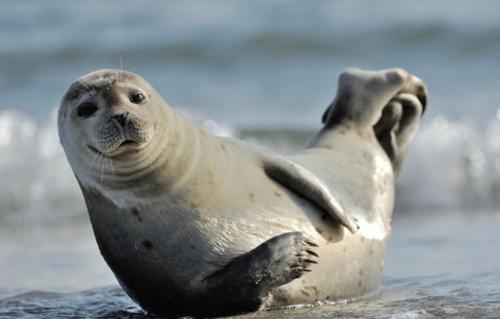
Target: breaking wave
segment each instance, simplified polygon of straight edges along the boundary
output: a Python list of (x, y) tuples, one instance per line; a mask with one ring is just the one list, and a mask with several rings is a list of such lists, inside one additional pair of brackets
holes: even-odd
[[(465, 122), (448, 120), (442, 116), (427, 121), (420, 129), (412, 146), (397, 185), (398, 192), (396, 211), (406, 211), (416, 209), (435, 209), (492, 207), (500, 202), (500, 121), (494, 120), (484, 127), (479, 128)], [(0, 174), (2, 181), (0, 185), (0, 216), (16, 219), (37, 218), (37, 212), (45, 212), (42, 221), (53, 222), (62, 217), (69, 217), (75, 212), (84, 210), (83, 201), (76, 183), (58, 140), (56, 125), (56, 111), (52, 113), (47, 124), (41, 124), (29, 117), (11, 110), (0, 111)], [(214, 120), (206, 120), (202, 124), (217, 134), (240, 137), (272, 146), (281, 150), (297, 149), (311, 132), (298, 130), (279, 130), (265, 129), (237, 130), (226, 126), (218, 125)]]

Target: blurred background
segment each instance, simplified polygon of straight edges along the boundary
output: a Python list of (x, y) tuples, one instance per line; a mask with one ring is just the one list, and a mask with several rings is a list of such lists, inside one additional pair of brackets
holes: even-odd
[(486, 281), (498, 283), (500, 249), (498, 204), (500, 200), (500, 4), (496, 1), (302, 1), (140, 1), (110, 2), (93, 0), (73, 2), (24, 0), (20, 1), (0, 1), (0, 210), (0, 291), (22, 291), (37, 289), (64, 291), (116, 284), (112, 275), (99, 255), (89, 224), (82, 197), (58, 141), (55, 118), (59, 101), (71, 82), (84, 74), (100, 68), (120, 68), (138, 73), (148, 80), (171, 105), (217, 133), (251, 140), (287, 153), (298, 149), (320, 125), (321, 115), (334, 96), (338, 74), (349, 65), (370, 69), (402, 67), (424, 79), (430, 91), (428, 111), (397, 183), (398, 190), (393, 234), (387, 254), (386, 271), (388, 278), (461, 274), (467, 280), (486, 272)]

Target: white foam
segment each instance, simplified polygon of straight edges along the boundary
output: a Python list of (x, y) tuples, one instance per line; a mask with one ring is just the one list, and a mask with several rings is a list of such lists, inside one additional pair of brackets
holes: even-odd
[(483, 128), (478, 128), (466, 122), (458, 121), (452, 122), (440, 116), (429, 121), (421, 127), (410, 150), (401, 175), (397, 182), (398, 190), (397, 198), (399, 206), (403, 208), (429, 207), (436, 208), (462, 208), (495, 205), (500, 199), (500, 121), (494, 119)]
[[(48, 124), (41, 126), (31, 119), (14, 111), (0, 111), (0, 175), (1, 179), (0, 188), (0, 215), (6, 215), (10, 218), (19, 219), (33, 218), (45, 220), (49, 217), (55, 217), (70, 213), (75, 210), (83, 209), (83, 202), (75, 179), (65, 158), (57, 136), (56, 121), (56, 113), (51, 114)], [(32, 212), (32, 214), (18, 214), (18, 212)], [(71, 204), (76, 202), (76, 206)]]

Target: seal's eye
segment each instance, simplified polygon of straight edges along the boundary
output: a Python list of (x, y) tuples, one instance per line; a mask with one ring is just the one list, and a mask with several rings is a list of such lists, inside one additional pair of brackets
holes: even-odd
[(88, 117), (95, 113), (97, 111), (97, 107), (95, 104), (91, 103), (83, 103), (77, 107), (77, 112), (78, 116), (83, 117)]
[(146, 98), (144, 94), (139, 92), (134, 92), (136, 93), (132, 93), (129, 98), (131, 102), (135, 104), (139, 104), (143, 102)]

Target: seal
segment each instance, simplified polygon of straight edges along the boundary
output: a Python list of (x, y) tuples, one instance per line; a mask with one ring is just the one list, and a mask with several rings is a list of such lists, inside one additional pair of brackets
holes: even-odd
[(291, 156), (281, 156), (268, 149), (234, 139), (215, 136), (173, 110), (143, 78), (130, 72), (111, 70), (99, 70), (84, 76), (72, 84), (64, 96), (58, 112), (58, 129), (62, 146), (83, 193), (96, 239), (102, 255), (123, 288), (142, 308), (153, 313), (170, 315), (215, 316), (255, 311), (261, 308), (353, 297), (373, 291), (379, 284), (382, 272), (385, 242), (389, 233), (394, 197), (394, 177), (399, 170), (426, 104), (426, 89), (421, 80), (399, 68), (374, 72), (348, 68), (339, 78), (337, 96), (323, 116), (323, 127), (310, 141), (305, 149)]

